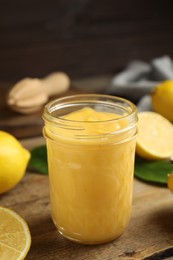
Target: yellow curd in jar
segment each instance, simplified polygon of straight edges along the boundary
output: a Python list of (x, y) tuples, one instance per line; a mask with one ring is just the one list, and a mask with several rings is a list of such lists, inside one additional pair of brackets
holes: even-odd
[[(81, 243), (92, 244), (103, 243), (114, 239), (121, 235), (128, 223), (131, 214), (133, 177), (134, 168), (135, 140), (136, 128), (128, 128), (129, 123), (127, 119), (113, 113), (99, 112), (89, 107), (85, 107), (61, 117), (64, 125), (59, 127), (47, 125), (44, 133), (46, 137), (48, 152), (49, 175), (50, 185), (50, 194), (52, 217), (57, 228), (62, 235), (70, 239)], [(71, 128), (71, 122), (73, 122), (73, 128)], [(81, 128), (81, 121), (83, 124)]]

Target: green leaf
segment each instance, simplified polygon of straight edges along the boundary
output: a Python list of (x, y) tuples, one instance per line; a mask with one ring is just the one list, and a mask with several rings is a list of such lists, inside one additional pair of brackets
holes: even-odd
[[(169, 161), (152, 161), (141, 159), (143, 158), (136, 157), (135, 164), (135, 177), (143, 181), (159, 184), (167, 184), (168, 174), (173, 171), (173, 164)], [(40, 173), (47, 175), (48, 173), (47, 151), (46, 145), (44, 145), (33, 149), (31, 152), (31, 158), (28, 165), (29, 169), (34, 170)]]
[(34, 148), (31, 152), (31, 157), (28, 165), (29, 169), (34, 170), (35, 170), (39, 173), (41, 173), (47, 175), (48, 173), (48, 169), (47, 156), (47, 152), (46, 145), (41, 145), (43, 146), (40, 146), (36, 148)]
[(169, 173), (173, 171), (173, 164), (169, 161), (164, 161), (158, 160), (160, 161), (151, 161), (142, 159), (138, 157), (136, 157), (135, 164), (135, 177), (136, 177), (144, 181), (149, 182), (160, 184), (167, 184), (168, 176)]

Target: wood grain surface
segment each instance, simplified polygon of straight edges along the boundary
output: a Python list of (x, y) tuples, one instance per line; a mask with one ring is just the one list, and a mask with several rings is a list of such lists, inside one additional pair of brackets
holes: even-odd
[[(26, 260), (67, 260), (71, 259), (82, 260), (134, 260), (138, 259), (153, 260), (164, 259), (173, 256), (173, 194), (165, 187), (160, 187), (147, 184), (134, 179), (134, 185), (133, 208), (132, 216), (129, 224), (123, 235), (118, 239), (106, 244), (95, 246), (85, 246), (71, 242), (59, 235), (51, 219), (49, 197), (49, 187), (48, 176), (44, 176), (37, 173), (32, 173), (28, 171), (23, 179), (17, 187), (0, 197), (0, 205), (11, 208), (24, 217), (28, 224), (32, 235), (32, 245)], [(44, 143), (43, 137), (25, 139), (22, 144), (29, 149)]]

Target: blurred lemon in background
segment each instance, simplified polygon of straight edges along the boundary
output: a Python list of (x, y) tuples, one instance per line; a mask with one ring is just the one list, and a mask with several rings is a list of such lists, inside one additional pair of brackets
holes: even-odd
[(136, 153), (140, 156), (146, 159), (155, 159), (157, 160), (170, 158), (173, 154), (173, 127), (172, 123), (161, 115), (155, 112), (152, 112), (148, 111), (146, 112), (139, 112), (138, 115), (138, 132), (136, 149)]
[(27, 165), (30, 158), (30, 152), (24, 148), (16, 138), (10, 134), (6, 132), (2, 131), (0, 131), (0, 194), (8, 191), (17, 185), (22, 178), (24, 176)]
[(172, 122), (173, 122), (173, 80), (167, 80), (156, 86), (155, 87), (152, 94), (151, 95), (151, 101), (152, 107), (155, 112), (159, 113), (165, 117)]

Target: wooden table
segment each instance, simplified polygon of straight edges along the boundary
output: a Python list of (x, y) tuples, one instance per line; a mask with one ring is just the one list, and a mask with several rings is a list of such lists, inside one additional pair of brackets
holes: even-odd
[[(11, 208), (20, 214), (28, 222), (32, 237), (32, 245), (26, 260), (44, 260), (67, 259), (84, 260), (94, 259), (99, 260), (142, 259), (165, 259), (166, 256), (173, 256), (173, 196), (167, 188), (149, 185), (134, 179), (134, 185), (133, 208), (132, 216), (129, 224), (123, 235), (118, 239), (109, 243), (97, 246), (86, 246), (73, 243), (65, 239), (58, 234), (54, 226), (50, 216), (49, 189), (48, 176), (44, 176), (36, 173), (27, 172), (23, 179), (17, 186), (7, 194), (1, 195), (0, 202), (1, 205)], [(45, 143), (43, 137), (26, 139), (21, 143), (29, 149)], [(145, 257), (150, 256), (149, 258)]]
[[(25, 176), (19, 184), (12, 190), (6, 194), (0, 196), (0, 205), (11, 208), (20, 214), (28, 222), (32, 237), (32, 245), (26, 260), (66, 260), (70, 259), (81, 260), (126, 260), (141, 259), (145, 260), (162, 259), (171, 259), (167, 257), (173, 256), (173, 196), (167, 188), (147, 184), (134, 179), (134, 185), (133, 208), (132, 216), (129, 224), (123, 235), (118, 239), (112, 242), (106, 244), (95, 246), (85, 246), (71, 242), (65, 239), (58, 234), (51, 219), (50, 213), (48, 176), (41, 175), (35, 172), (33, 173), (27, 171)], [(22, 143), (26, 148), (31, 149), (39, 145), (44, 144), (44, 140), (40, 133), (36, 138), (34, 135), (29, 138), (20, 139)], [(22, 133), (23, 128), (16, 127), (16, 134)], [(30, 133), (34, 132), (31, 126)], [(1, 117), (0, 123), (5, 119)], [(37, 117), (40, 118), (41, 112)], [(9, 131), (13, 128), (8, 127)]]
[[(109, 243), (97, 246), (87, 246), (76, 244), (65, 239), (58, 234), (51, 219), (50, 213), (48, 176), (44, 176), (37, 173), (27, 172), (22, 181), (11, 191), (1, 196), (0, 205), (11, 208), (20, 214), (28, 222), (32, 237), (32, 245), (26, 260), (54, 260), (58, 259), (65, 260), (71, 259), (80, 260), (90, 260), (94, 259), (99, 260), (114, 260), (151, 259), (163, 259), (167, 256), (173, 255), (173, 196), (167, 188), (149, 185), (134, 179), (134, 186), (133, 209), (132, 216), (129, 225), (123, 235), (118, 239)], [(30, 149), (44, 143), (44, 139), (41, 137), (28, 139), (22, 142), (24, 146)]]

